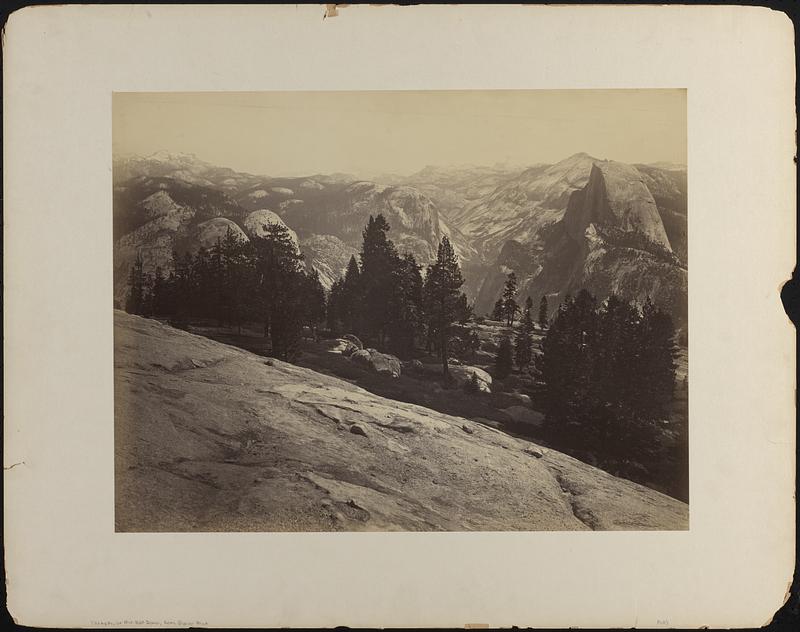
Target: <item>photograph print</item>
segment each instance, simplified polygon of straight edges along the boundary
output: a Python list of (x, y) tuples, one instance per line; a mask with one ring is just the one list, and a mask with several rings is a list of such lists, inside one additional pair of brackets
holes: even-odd
[(112, 114), (115, 531), (119, 532), (217, 532), (685, 530), (689, 528), (687, 166), (686, 90), (680, 89), (591, 90), (113, 93)]

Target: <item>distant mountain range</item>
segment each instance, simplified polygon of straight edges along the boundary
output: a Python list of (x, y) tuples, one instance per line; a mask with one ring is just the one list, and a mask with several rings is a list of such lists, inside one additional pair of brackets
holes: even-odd
[(427, 167), (409, 176), (376, 176), (372, 182), (341, 173), (291, 177), (257, 176), (209, 164), (191, 155), (160, 152), (147, 157), (131, 156), (114, 158), (114, 259), (115, 301), (123, 305), (130, 268), (140, 252), (148, 272), (158, 266), (169, 273), (172, 249), (187, 250), (210, 245), (230, 227), (246, 238), (256, 233), (264, 218), (280, 221), (293, 230), (308, 265), (317, 269), (327, 288), (342, 273), (351, 255), (357, 253), (368, 216), (383, 212), (391, 227), (390, 236), (401, 251), (412, 252), (421, 264), (433, 260), (441, 235), (449, 235), (462, 262), (468, 295), (474, 300), (478, 315), (490, 311), (502, 287), (507, 272), (514, 270), (520, 280), (520, 297), (550, 295), (553, 308), (565, 294), (586, 287), (602, 298), (612, 291), (641, 301), (648, 295), (672, 313), (679, 326), (686, 323), (687, 177), (685, 166), (671, 164), (633, 165), (598, 159), (581, 152), (553, 165)]

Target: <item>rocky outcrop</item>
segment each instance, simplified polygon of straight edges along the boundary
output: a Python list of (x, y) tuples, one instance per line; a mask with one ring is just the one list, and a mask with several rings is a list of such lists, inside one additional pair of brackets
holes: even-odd
[(272, 359), (260, 357), (153, 321), (114, 311), (115, 454), (115, 527), (118, 532), (250, 531), (297, 531), (636, 530), (688, 529), (688, 505), (634, 483), (613, 476), (554, 450), (546, 450), (473, 421), (441, 414), (417, 405), (381, 398), (344, 381)]
[(364, 348), (362, 341), (356, 336), (352, 334), (345, 334), (341, 336), (341, 338), (353, 344), (359, 350)]
[(687, 315), (687, 271), (679, 257), (674, 254), (653, 198), (638, 170), (631, 166), (610, 161), (596, 162), (586, 187), (573, 193), (563, 221), (554, 228), (540, 272), (521, 288), (520, 294), (556, 296), (550, 302), (553, 310), (565, 295), (586, 288), (601, 300), (613, 293), (625, 298), (643, 303), (648, 297), (671, 314), (678, 328), (686, 323)]
[(302, 239), (314, 235), (333, 235), (352, 248), (358, 248), (361, 242), (363, 229), (370, 215), (383, 214), (391, 228), (390, 237), (402, 252), (410, 252), (421, 262), (426, 263), (435, 258), (441, 231), (437, 208), (431, 200), (413, 188), (402, 186), (385, 186), (364, 180), (352, 183), (327, 185), (323, 191), (305, 189), (297, 191), (298, 202), (283, 208), (282, 216), (287, 223), (297, 229)]
[(492, 396), (492, 403), (494, 407), (502, 409), (514, 406), (520, 406), (528, 408), (531, 408), (532, 402), (530, 397), (526, 394), (515, 392), (511, 392), (495, 391)]
[(490, 262), (495, 258), (505, 242), (512, 239), (522, 242), (536, 243), (540, 240), (542, 229), (562, 219), (571, 193), (586, 185), (592, 166), (597, 159), (584, 153), (579, 153), (552, 165), (537, 165), (504, 182), (494, 191), (461, 213), (451, 217), (457, 220), (457, 226), (462, 232), (473, 240), (473, 244)]
[(317, 270), (324, 289), (329, 290), (335, 281), (344, 275), (350, 258), (358, 255), (358, 251), (333, 235), (313, 235), (300, 242), (300, 249), (305, 258), (305, 263)]
[(374, 349), (370, 348), (354, 351), (349, 357), (351, 361), (368, 369), (378, 374), (386, 375), (392, 377), (400, 377), (402, 370), (400, 359), (392, 355), (379, 352)]
[(666, 233), (673, 251), (685, 265), (687, 261), (688, 250), (687, 229), (687, 173), (686, 168), (668, 164), (664, 169), (651, 165), (636, 165), (637, 169), (642, 176), (645, 184), (651, 193), (655, 202)]
[[(450, 359), (448, 367), (449, 374), (454, 386), (461, 388), (466, 387), (472, 380), (474, 374), (476, 379), (479, 392), (490, 393), (491, 391), (492, 379), (491, 375), (481, 368), (472, 366), (458, 364), (456, 359)], [(441, 378), (442, 374), (442, 365), (438, 363), (421, 364), (427, 374)]]
[(582, 189), (572, 194), (564, 218), (567, 233), (576, 241), (581, 239), (588, 227), (592, 224), (622, 231), (628, 233), (635, 232), (666, 250), (671, 251), (671, 247), (653, 197), (645, 184), (642, 176), (635, 167), (614, 161), (600, 161), (594, 163), (587, 185)]
[[(677, 323), (685, 322), (686, 266), (686, 169), (674, 167), (667, 169), (654, 165), (632, 165), (596, 159), (586, 154), (578, 154), (550, 167), (531, 169), (510, 180), (468, 213), (473, 223), (485, 212), (486, 218), (471, 228), (460, 225), (489, 259), (480, 271), (482, 278), (477, 287), (475, 309), (478, 314), (489, 314), (510, 270), (516, 272), (519, 285), (518, 302), (530, 295), (535, 299), (546, 294), (553, 310), (567, 292), (574, 293), (584, 286), (602, 298), (612, 291), (637, 300), (658, 295), (660, 304), (671, 312)], [(500, 253), (492, 260), (492, 252)]]
[[(687, 315), (687, 274), (685, 264), (685, 218), (685, 178), (680, 172), (664, 176), (658, 169), (644, 167), (647, 176), (633, 166), (611, 161), (593, 161), (585, 187), (572, 191), (563, 219), (542, 229), (535, 241), (523, 242), (507, 241), (495, 264), (487, 271), (476, 301), (476, 311), (480, 314), (489, 313), (502, 288), (507, 272), (516, 271), (519, 284), (518, 303), (528, 296), (536, 298), (546, 295), (552, 312), (565, 296), (586, 288), (602, 300), (612, 293), (641, 302), (648, 297), (671, 314), (678, 328), (686, 323)], [(669, 203), (674, 213), (666, 207), (659, 208), (647, 183), (658, 192), (663, 204)], [(677, 238), (682, 252), (673, 252), (668, 232)], [(670, 231), (666, 229), (662, 216), (669, 218)]]
[(284, 187), (274, 187), (270, 189), (272, 193), (284, 196), (294, 196), (294, 190)]
[(479, 392), (491, 392), (492, 377), (484, 370), (477, 367), (462, 365), (453, 365), (448, 367), (449, 374), (454, 380), (457, 385), (463, 388), (473, 381), (473, 375), (475, 378)]
[(141, 206), (145, 213), (145, 218), (149, 220), (168, 215), (175, 212), (179, 207), (166, 191), (162, 189), (150, 195), (141, 202)]
[(252, 237), (263, 237), (266, 233), (266, 226), (270, 224), (278, 224), (286, 228), (295, 245), (298, 246), (298, 238), (296, 233), (286, 225), (282, 218), (276, 213), (267, 209), (260, 209), (250, 213), (244, 220), (243, 225), (248, 234)]
[(540, 268), (532, 255), (530, 246), (514, 240), (508, 240), (504, 244), (495, 264), (488, 268), (480, 285), (475, 304), (475, 310), (477, 314), (491, 314), (496, 300), (501, 294), (509, 272), (514, 271), (517, 277), (518, 282), (522, 287)]
[(196, 225), (189, 251), (195, 251), (201, 247), (210, 249), (216, 245), (218, 241), (224, 239), (229, 231), (239, 240), (245, 242), (250, 241), (244, 232), (237, 224), (230, 220), (225, 218), (216, 218)]
[(504, 409), (503, 410), (511, 419), (517, 422), (537, 426), (541, 426), (544, 420), (544, 416), (539, 412), (525, 406), (519, 405), (515, 405)]
[(318, 350), (324, 352), (337, 354), (349, 357), (360, 349), (352, 342), (342, 338), (336, 339), (320, 340), (316, 345)]
[(308, 179), (303, 181), (299, 185), (299, 187), (304, 189), (321, 190), (325, 187), (314, 179)]

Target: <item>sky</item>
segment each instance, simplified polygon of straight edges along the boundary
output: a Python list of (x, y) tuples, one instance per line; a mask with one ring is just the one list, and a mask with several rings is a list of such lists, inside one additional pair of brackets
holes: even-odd
[(212, 164), (258, 175), (289, 176), (342, 172), (361, 176), (385, 173), (408, 175), (428, 165), (492, 165), (499, 163), (522, 166), (556, 162), (578, 152), (629, 163), (687, 162), (686, 91), (682, 89), (638, 89), (634, 90), (578, 90), (293, 92), (113, 93), (113, 155), (148, 155), (156, 152), (191, 153)]

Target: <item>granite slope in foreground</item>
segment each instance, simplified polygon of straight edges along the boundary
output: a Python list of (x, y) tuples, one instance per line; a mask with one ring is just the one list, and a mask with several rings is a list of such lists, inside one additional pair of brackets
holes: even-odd
[(475, 422), (373, 395), (345, 381), (236, 349), (153, 321), (115, 311), (115, 502), (117, 531), (178, 531), (561, 530), (672, 530), (688, 528), (688, 505), (604, 472), (550, 449), (537, 459), (535, 446)]

